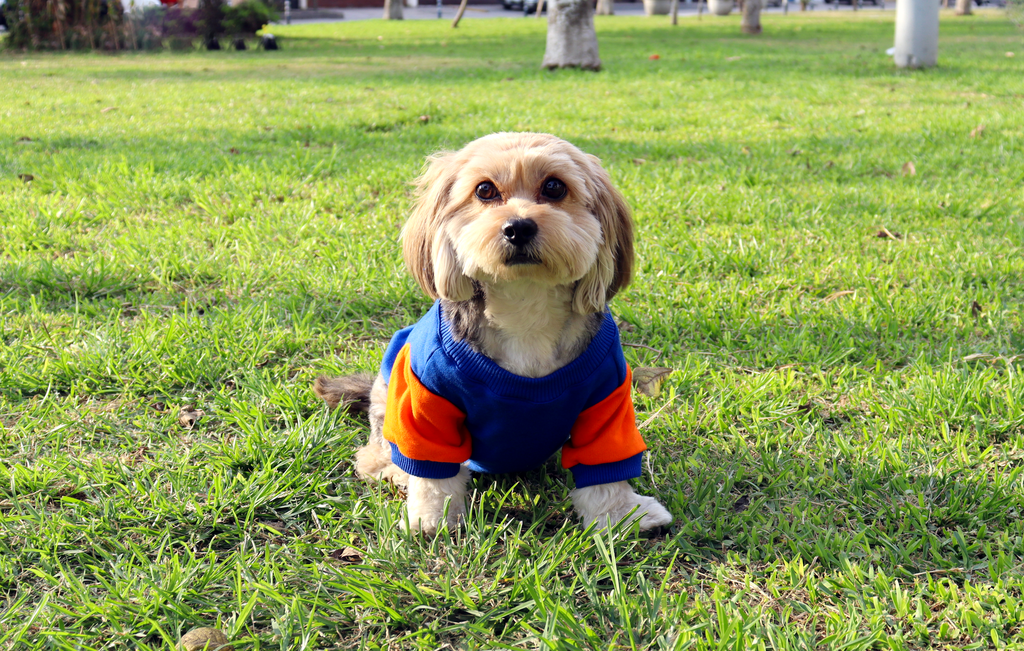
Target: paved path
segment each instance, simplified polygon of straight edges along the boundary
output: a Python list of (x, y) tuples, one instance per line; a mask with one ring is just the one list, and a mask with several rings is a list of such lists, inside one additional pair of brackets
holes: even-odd
[[(341, 10), (343, 17), (327, 15), (327, 10), (322, 11), (314, 18), (298, 18), (299, 12), (293, 12), (292, 24), (307, 24), (311, 23), (378, 19), (382, 17), (382, 8), (347, 8)], [(462, 19), (487, 18), (524, 18), (523, 12), (506, 10), (500, 5), (469, 5)], [(438, 19), (436, 4), (430, 5), (421, 4), (416, 7), (404, 7), (404, 18), (415, 20)], [(615, 15), (631, 16), (644, 15), (642, 2), (615, 2)], [(680, 16), (693, 15), (698, 12), (697, 4), (680, 2), (679, 9)], [(451, 20), (457, 11), (457, 5), (443, 5), (441, 18)], [(813, 6), (813, 11), (834, 11), (834, 5), (826, 5), (819, 0)], [(782, 9), (777, 6), (763, 10), (768, 13), (781, 13)], [(799, 12), (799, 3), (790, 3), (789, 11)], [(894, 3), (890, 0), (884, 10), (891, 12), (894, 8)], [(880, 9), (869, 5), (860, 11), (879, 11)], [(841, 5), (839, 11), (852, 11), (851, 5)], [(283, 24), (283, 17), (279, 24)]]

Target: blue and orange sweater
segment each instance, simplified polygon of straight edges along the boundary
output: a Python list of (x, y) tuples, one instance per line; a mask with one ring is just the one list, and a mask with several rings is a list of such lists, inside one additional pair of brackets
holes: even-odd
[(393, 462), (412, 476), (439, 479), (455, 476), (463, 462), (477, 472), (494, 473), (520, 472), (539, 466), (561, 446), (563, 467), (571, 469), (577, 488), (640, 477), (642, 452), (647, 449), (636, 426), (630, 391), (631, 374), (622, 352), (618, 330), (610, 314), (606, 314), (601, 328), (585, 351), (574, 361), (544, 378), (530, 378), (514, 375), (461, 341), (455, 340), (438, 301), (419, 322), (396, 333), (386, 350), (381, 371), (389, 387), (383, 434), (391, 444)]

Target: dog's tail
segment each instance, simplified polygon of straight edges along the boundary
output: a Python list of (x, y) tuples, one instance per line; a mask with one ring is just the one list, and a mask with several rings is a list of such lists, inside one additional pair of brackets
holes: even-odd
[(317, 377), (313, 384), (313, 390), (319, 397), (325, 401), (330, 409), (341, 407), (351, 412), (368, 412), (370, 405), (370, 395), (375, 376), (369, 373), (361, 373), (348, 376), (335, 378)]

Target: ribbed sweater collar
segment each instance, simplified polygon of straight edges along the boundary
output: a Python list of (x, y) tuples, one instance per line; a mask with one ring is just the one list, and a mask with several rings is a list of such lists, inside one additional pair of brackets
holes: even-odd
[(617, 327), (610, 313), (606, 311), (601, 328), (583, 353), (567, 365), (544, 377), (532, 378), (516, 375), (502, 368), (489, 358), (475, 351), (464, 341), (455, 340), (438, 302), (434, 307), (437, 330), (444, 352), (454, 362), (460, 373), (504, 397), (535, 402), (547, 402), (555, 399), (567, 389), (583, 382), (591, 377), (618, 344), (619, 338)]

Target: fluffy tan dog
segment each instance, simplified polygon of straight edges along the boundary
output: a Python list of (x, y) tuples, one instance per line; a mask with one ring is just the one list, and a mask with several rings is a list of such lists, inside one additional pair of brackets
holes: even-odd
[(573, 472), (577, 487), (570, 495), (583, 524), (609, 525), (628, 517), (647, 530), (669, 524), (673, 517), (657, 500), (634, 493), (627, 480), (639, 475), (644, 444), (636, 427), (630, 394), (630, 374), (606, 303), (629, 282), (633, 263), (633, 230), (629, 209), (596, 158), (551, 135), (529, 133), (498, 133), (475, 140), (459, 151), (433, 155), (418, 182), (418, 202), (403, 231), (405, 261), (421, 287), (438, 302), (420, 322), (395, 334), (378, 375), (316, 380), (313, 388), (329, 405), (369, 411), (371, 439), (356, 455), (356, 470), (361, 477), (387, 480), (407, 487), (408, 522), (415, 530), (434, 533), (445, 518), (453, 526), (464, 516), (469, 472), (518, 472), (539, 465), (561, 448), (563, 465)]

